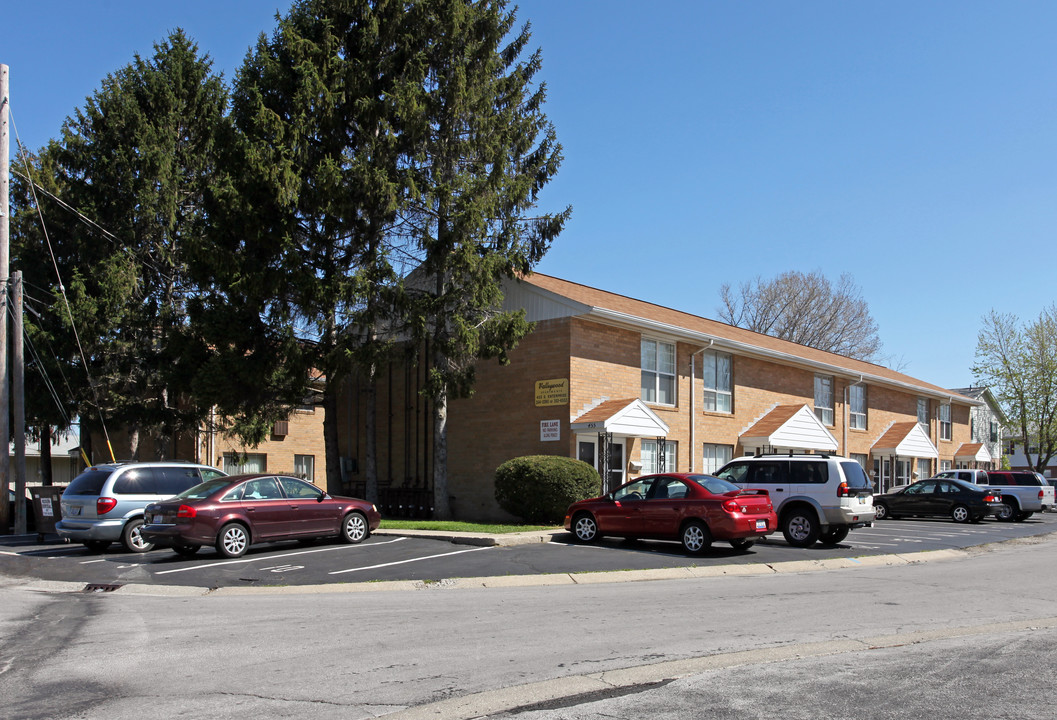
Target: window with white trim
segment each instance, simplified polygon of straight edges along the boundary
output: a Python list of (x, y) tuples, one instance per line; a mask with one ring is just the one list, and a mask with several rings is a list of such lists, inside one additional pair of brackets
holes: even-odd
[(704, 410), (713, 412), (732, 413), (732, 356), (728, 354), (710, 350), (702, 353), (702, 378), (704, 389)]
[(294, 454), (294, 471), (297, 476), (310, 482), (314, 482), (314, 455), (304, 455)]
[(948, 404), (944, 404), (939, 406), (939, 415), (940, 437), (941, 440), (951, 440), (951, 406)]
[(929, 430), (929, 399), (919, 397), (917, 400), (917, 419), (923, 430), (928, 434)]
[(859, 384), (849, 386), (849, 426), (854, 429), (867, 429), (867, 421), (866, 386)]
[(732, 458), (732, 446), (728, 445), (710, 444), (707, 443), (703, 445), (703, 457), (702, 472), (709, 474), (714, 474)]
[[(642, 464), (642, 472), (645, 474), (661, 472), (659, 457), (658, 442), (654, 440), (643, 440), (640, 452), (640, 457)], [(677, 472), (677, 441), (666, 441), (664, 445), (665, 464), (663, 472)]]
[(245, 474), (262, 473), (267, 471), (267, 455), (256, 453), (241, 454), (237, 453), (225, 453), (223, 457), (223, 465), (222, 469), (229, 475), (238, 474)]
[(952, 462), (948, 460), (941, 460), (940, 463), (940, 472), (951, 470), (952, 468)]
[(925, 479), (930, 477), (931, 462), (927, 459), (918, 459), (918, 479)]
[(641, 397), (644, 402), (668, 405), (675, 405), (675, 344), (643, 338), (641, 342)]
[(815, 413), (822, 424), (831, 428), (834, 424), (833, 376), (823, 375), (816, 375), (814, 378), (814, 399)]

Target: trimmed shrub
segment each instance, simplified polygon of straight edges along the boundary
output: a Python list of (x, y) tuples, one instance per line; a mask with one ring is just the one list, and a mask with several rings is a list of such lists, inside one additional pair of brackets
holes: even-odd
[(577, 501), (599, 495), (601, 491), (601, 480), (599, 474), (590, 464), (572, 458), (546, 455), (538, 455), (514, 458), (497, 467), (495, 479), (495, 497), (501, 507), (508, 512), (528, 522), (560, 524), (569, 505)]

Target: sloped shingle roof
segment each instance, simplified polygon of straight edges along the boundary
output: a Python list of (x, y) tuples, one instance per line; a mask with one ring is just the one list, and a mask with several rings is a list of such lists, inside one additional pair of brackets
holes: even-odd
[(980, 401), (963, 396), (955, 392), (879, 365), (808, 347), (702, 317), (542, 274), (535, 273), (521, 279), (527, 284), (592, 308), (593, 312), (601, 311), (612, 319), (623, 319), (630, 324), (658, 324), (667, 326), (674, 332), (703, 336), (715, 340), (718, 347), (736, 347), (744, 352), (783, 356), (791, 363), (801, 362), (828, 367), (835, 371), (909, 388), (933, 397), (950, 398), (965, 405), (979, 405)]

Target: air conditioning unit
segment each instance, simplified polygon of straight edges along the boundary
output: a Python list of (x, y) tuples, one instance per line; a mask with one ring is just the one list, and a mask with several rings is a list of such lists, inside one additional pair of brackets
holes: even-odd
[(281, 437), (289, 435), (289, 421), (279, 421), (274, 424), (272, 435), (277, 436)]

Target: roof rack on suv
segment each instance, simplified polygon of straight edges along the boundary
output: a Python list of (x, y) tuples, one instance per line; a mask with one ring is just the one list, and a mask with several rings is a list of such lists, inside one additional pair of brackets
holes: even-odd
[(750, 457), (797, 457), (820, 458), (830, 458), (832, 454), (828, 453), (795, 452), (791, 450), (787, 453), (755, 453)]

